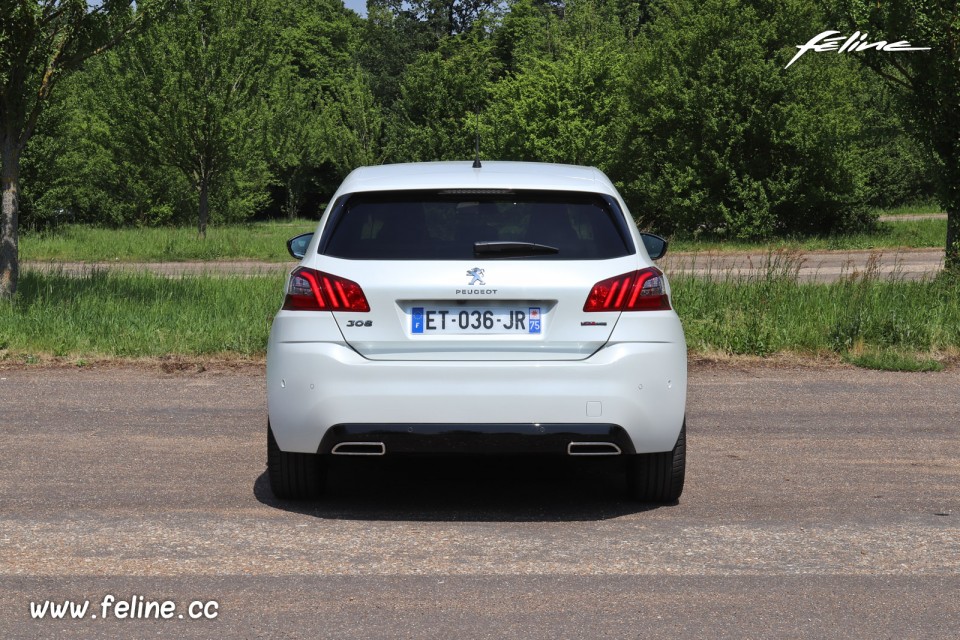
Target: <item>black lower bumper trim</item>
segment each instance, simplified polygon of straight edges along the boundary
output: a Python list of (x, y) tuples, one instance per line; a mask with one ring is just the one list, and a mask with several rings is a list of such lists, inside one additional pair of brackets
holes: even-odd
[(626, 431), (618, 425), (589, 423), (579, 424), (408, 424), (340, 424), (329, 428), (321, 443), (317, 453), (329, 454), (336, 445), (345, 442), (383, 442), (387, 454), (548, 454), (566, 455), (570, 442), (586, 443), (609, 442), (617, 445), (624, 454), (635, 454), (634, 446)]

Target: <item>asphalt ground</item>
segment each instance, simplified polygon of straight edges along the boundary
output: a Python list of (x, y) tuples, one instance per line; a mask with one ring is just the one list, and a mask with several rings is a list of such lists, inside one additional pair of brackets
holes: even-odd
[[(261, 365), (37, 367), (9, 365), (0, 375), (0, 638), (124, 637), (519, 638), (958, 638), (960, 626), (960, 370), (928, 374), (874, 372), (839, 366), (825, 368), (697, 363), (690, 372), (687, 486), (678, 504), (655, 507), (626, 500), (620, 466), (610, 460), (462, 459), (338, 460), (324, 501), (302, 504), (275, 501), (265, 480), (265, 380)], [(177, 614), (170, 620), (103, 619), (100, 604), (106, 596), (175, 602)], [(30, 604), (47, 600), (92, 602), (84, 620), (31, 620)], [(216, 618), (193, 620), (186, 613), (191, 602), (217, 601)]]

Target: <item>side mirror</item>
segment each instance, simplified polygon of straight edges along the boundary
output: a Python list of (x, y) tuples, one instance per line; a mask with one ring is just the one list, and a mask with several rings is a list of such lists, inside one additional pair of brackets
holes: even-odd
[(641, 233), (641, 237), (647, 252), (652, 260), (657, 260), (661, 258), (666, 254), (668, 246), (668, 241), (658, 235), (647, 233)]
[(287, 249), (291, 256), (297, 259), (302, 259), (312, 238), (313, 234), (312, 232), (301, 234), (292, 238), (287, 241)]

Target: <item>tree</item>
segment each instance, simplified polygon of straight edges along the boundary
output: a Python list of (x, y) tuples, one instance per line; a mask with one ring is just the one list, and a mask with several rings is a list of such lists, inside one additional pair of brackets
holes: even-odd
[(136, 145), (151, 154), (151, 159), (180, 171), (196, 192), (198, 234), (204, 238), (209, 224), (211, 195), (225, 200), (231, 188), (245, 210), (252, 212), (266, 201), (267, 168), (263, 151), (267, 114), (265, 89), (278, 64), (273, 50), (276, 26), (267, 0), (194, 0), (181, 6), (161, 28), (147, 30), (130, 46), (118, 52), (113, 73), (124, 80), (117, 85), (123, 95), (114, 96), (118, 104), (127, 96), (125, 124), (130, 135), (141, 138)]
[(421, 22), (413, 12), (404, 10), (402, 4), (393, 0), (367, 0), (367, 18), (363, 21), (362, 38), (359, 48), (360, 63), (370, 78), (373, 93), (378, 103), (390, 109), (400, 95), (400, 83), (406, 68), (415, 61), (420, 54), (435, 50), (438, 44), (437, 38), (426, 22)]
[(386, 5), (396, 15), (406, 14), (421, 24), (426, 26), (436, 40), (470, 31), (475, 23), (483, 16), (497, 9), (499, 3), (495, 0), (374, 0), (378, 4)]
[(825, 233), (846, 230), (870, 223), (865, 201), (867, 170), (859, 152), (862, 125), (858, 103), (863, 91), (861, 77), (852, 61), (811, 60), (804, 68), (782, 69), (792, 53), (783, 46), (799, 30), (822, 24), (823, 16), (803, 0), (769, 3), (740, 0), (666, 0), (655, 9), (653, 20), (642, 29), (627, 85), (630, 123), (613, 177), (624, 184), (623, 192), (634, 214), (661, 232), (704, 232), (738, 238), (761, 238), (775, 235)]
[[(491, 139), (496, 158), (594, 165), (606, 171), (612, 167), (625, 131), (628, 42), (609, 6), (589, 0), (568, 3), (563, 19), (553, 19), (543, 14), (528, 0), (521, 0), (513, 5), (521, 17), (504, 21), (507, 27), (526, 37), (515, 42), (509, 54), (510, 64), (515, 70), (495, 85), (487, 123), (484, 139)], [(547, 30), (536, 29), (538, 20)]]
[(151, 16), (162, 9), (163, 0), (104, 0), (96, 4), (83, 0), (0, 0), (0, 132), (0, 182), (2, 186), (2, 211), (0, 215), (0, 297), (10, 298), (15, 293), (19, 274), (18, 240), (20, 157), (34, 132), (39, 118), (55, 87), (64, 77), (81, 66), (84, 61), (114, 46)]
[(139, 118), (132, 114), (134, 96), (124, 90), (123, 76), (115, 73), (117, 52), (115, 48), (89, 62), (80, 70), (64, 80), (40, 117), (36, 132), (21, 157), (20, 228), (50, 228), (64, 222), (87, 223), (102, 226), (152, 225), (182, 223), (196, 218), (191, 210), (192, 188), (178, 171), (150, 160), (151, 154), (129, 130), (140, 131), (133, 123)]
[(851, 29), (870, 33), (870, 42), (885, 40), (889, 42), (905, 40), (917, 47), (930, 47), (930, 51), (881, 53), (871, 50), (857, 53), (858, 60), (899, 90), (904, 117), (920, 142), (940, 159), (935, 168), (938, 188), (938, 197), (948, 216), (945, 249), (945, 265), (948, 270), (960, 271), (960, 2), (956, 0), (899, 0), (895, 2), (878, 2), (874, 0), (845, 0), (841, 12)]
[(487, 101), (496, 70), (496, 59), (493, 54), (493, 43), (483, 29), (476, 28), (468, 33), (444, 38), (437, 50), (420, 55), (416, 61), (407, 67), (400, 86), (400, 96), (394, 106), (393, 118), (388, 122), (387, 143), (387, 158), (392, 161), (421, 161), (467, 159), (473, 157), (476, 110), (481, 110)]
[(383, 130), (383, 117), (382, 112), (374, 97), (365, 72), (359, 68), (354, 68), (352, 72), (345, 80), (334, 102), (336, 141), (328, 141), (335, 157), (334, 163), (343, 175), (358, 166), (378, 164), (383, 160), (382, 142)]
[(285, 197), (281, 208), (291, 220), (301, 213), (310, 195), (329, 196), (346, 173), (357, 165), (371, 162), (370, 144), (379, 139), (379, 128), (372, 97), (364, 74), (357, 64), (354, 52), (359, 48), (361, 31), (360, 18), (345, 8), (339, 0), (299, 0), (281, 7), (282, 32), (278, 42), (279, 65), (269, 86), (267, 150), (275, 182), (282, 187)]

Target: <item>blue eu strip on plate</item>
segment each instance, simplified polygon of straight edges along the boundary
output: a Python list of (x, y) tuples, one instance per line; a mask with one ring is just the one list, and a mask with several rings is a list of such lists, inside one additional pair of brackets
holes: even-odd
[(412, 310), (412, 334), (422, 334), (424, 331), (424, 309), (421, 307), (414, 307)]

